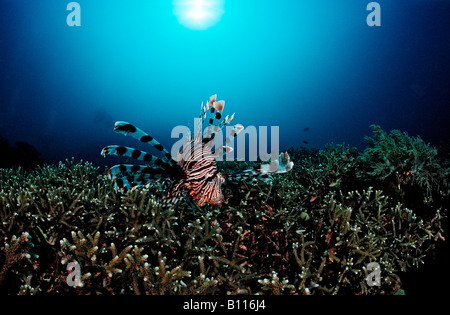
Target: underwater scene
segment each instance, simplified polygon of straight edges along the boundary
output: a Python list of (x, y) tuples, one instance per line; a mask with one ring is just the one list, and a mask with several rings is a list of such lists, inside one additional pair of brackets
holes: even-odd
[[(312, 295), (433, 295), (450, 293), (440, 286), (448, 282), (450, 183), (450, 31), (450, 2), (445, 0), (375, 1), (347, 0), (170, 0), (90, 1), (0, 0), (0, 295), (176, 295), (237, 296)], [(184, 300), (178, 310), (215, 310), (225, 306)], [(264, 300), (243, 300), (231, 309), (265, 310)]]

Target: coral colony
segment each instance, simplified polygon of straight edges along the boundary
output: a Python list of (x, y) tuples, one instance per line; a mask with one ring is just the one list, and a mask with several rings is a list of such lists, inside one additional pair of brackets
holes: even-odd
[[(186, 140), (187, 145), (175, 157), (153, 138), (135, 126), (125, 122), (116, 122), (115, 131), (149, 143), (161, 157), (119, 145), (105, 147), (101, 153), (132, 158), (147, 164), (120, 164), (102, 172), (88, 162), (67, 160), (56, 165), (37, 166), (32, 172), (17, 168), (0, 169), (0, 291), (5, 294), (275, 294), (394, 294), (402, 291), (401, 273), (421, 265), (437, 243), (444, 241), (443, 226), (449, 203), (449, 158), (444, 151), (438, 151), (421, 140), (396, 130), (386, 133), (378, 126), (372, 126), (375, 138), (367, 138), (368, 147), (363, 151), (343, 145), (329, 145), (323, 150), (291, 148), (268, 166), (259, 162), (215, 161), (218, 154), (227, 153), (228, 142), (213, 148), (210, 140), (231, 118), (222, 118), (223, 104), (213, 96), (203, 108), (201, 116), (206, 124), (206, 133), (198, 133)], [(238, 123), (232, 130), (229, 140), (243, 128)]]

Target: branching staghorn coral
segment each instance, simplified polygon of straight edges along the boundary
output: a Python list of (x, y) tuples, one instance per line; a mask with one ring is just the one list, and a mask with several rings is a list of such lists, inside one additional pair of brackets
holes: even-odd
[(395, 205), (380, 191), (374, 191), (370, 188), (361, 193), (357, 191), (349, 192), (347, 196), (341, 195), (337, 198), (331, 193), (325, 197), (324, 208), (320, 221), (314, 234), (308, 233), (302, 234), (301, 240), (293, 245), (294, 255), (297, 263), (300, 268), (300, 279), (296, 282), (301, 293), (310, 293), (312, 288), (322, 293), (333, 294), (354, 292), (367, 294), (372, 293), (392, 293), (388, 287), (368, 287), (365, 280), (366, 276), (365, 271), (367, 265), (373, 261), (381, 265), (383, 284), (396, 283), (397, 272), (404, 271), (423, 262), (424, 254), (435, 237), (441, 231), (437, 230), (431, 231), (413, 212), (399, 204)]
[(287, 294), (296, 292), (295, 291), (295, 286), (291, 284), (289, 284), (289, 280), (286, 279), (281, 281), (280, 280), (276, 272), (272, 270), (272, 277), (258, 280), (259, 283), (263, 285), (262, 288), (263, 291), (269, 291), (271, 295), (272, 294), (275, 295), (279, 295), (283, 292), (286, 292)]
[(353, 175), (355, 159), (358, 152), (356, 149), (344, 144), (330, 144), (325, 146), (325, 149), (318, 152), (314, 157), (305, 159), (300, 167), (305, 168), (311, 173), (310, 176), (312, 183), (318, 186), (325, 184), (327, 188), (341, 188), (342, 185), (354, 180), (354, 173)]
[[(419, 266), (436, 243), (444, 239), (443, 229), (448, 205), (440, 197), (427, 204), (411, 198), (419, 184), (401, 186), (404, 196), (400, 198), (397, 192), (389, 189), (379, 181), (369, 182), (355, 176), (369, 170), (366, 164), (357, 163), (363, 153), (344, 145), (331, 145), (322, 150), (292, 149), (289, 153), (297, 166), (284, 176), (275, 176), (271, 185), (228, 181), (222, 186), (225, 199), (221, 207), (206, 205), (202, 207), (180, 203), (169, 206), (159, 203), (166, 187), (158, 183), (121, 194), (116, 194), (107, 176), (89, 163), (68, 161), (54, 166), (42, 166), (29, 173), (19, 169), (0, 170), (0, 244), (26, 231), (33, 239), (34, 247), (23, 244), (17, 252), (28, 253), (34, 258), (29, 261), (22, 259), (13, 264), (0, 286), (0, 290), (8, 294), (339, 294), (393, 294), (402, 286), (398, 273)], [(381, 286), (371, 286), (365, 281), (370, 271), (370, 263), (380, 264)], [(79, 265), (80, 286), (70, 286), (68, 281), (78, 270), (70, 271), (67, 267), (71, 262)], [(436, 186), (431, 186), (433, 196), (440, 196)], [(224, 165), (233, 172), (234, 162)], [(0, 265), (5, 260), (0, 249)]]
[(127, 294), (131, 293), (139, 295), (144, 294), (201, 294), (206, 292), (217, 284), (217, 280), (206, 277), (202, 259), (198, 258), (201, 263), (200, 275), (191, 281), (183, 280), (191, 277), (191, 272), (183, 270), (182, 266), (175, 266), (171, 270), (161, 252), (157, 254), (158, 266), (152, 267), (148, 262), (148, 254), (142, 254), (145, 248), (130, 244), (119, 253), (114, 243), (108, 248), (98, 249), (99, 232), (93, 237), (89, 235), (85, 237), (80, 233), (71, 232), (74, 245), (66, 239), (61, 241), (63, 253), (61, 263), (75, 262), (80, 265), (80, 270), (89, 270), (90, 272), (80, 274), (80, 286), (73, 288), (79, 293), (93, 292), (97, 294), (113, 293), (122, 294)]
[[(187, 281), (187, 278), (191, 278), (191, 272), (183, 270), (181, 266), (177, 266), (170, 270), (166, 263), (165, 257), (162, 257), (162, 253), (158, 252), (158, 260), (159, 264), (157, 267), (151, 268), (147, 262), (138, 268), (138, 276), (143, 277), (143, 282), (146, 294), (180, 294), (184, 295), (189, 294), (203, 294), (207, 293), (209, 289), (213, 287), (217, 284), (217, 280), (208, 278), (205, 275), (205, 270), (201, 270), (201, 274), (191, 281)], [(141, 294), (136, 281), (133, 286), (135, 293)], [(199, 262), (203, 263), (201, 258), (199, 256)]]
[(359, 177), (368, 180), (376, 179), (382, 181), (388, 181), (400, 190), (405, 186), (417, 185), (422, 189), (423, 199), (430, 201), (438, 194), (440, 190), (448, 189), (449, 184), (447, 179), (450, 173), (450, 169), (442, 167), (437, 157), (438, 153), (437, 149), (427, 144), (419, 137), (411, 137), (407, 134), (397, 130), (393, 130), (388, 134), (382, 130), (380, 126), (376, 125), (371, 125), (374, 134), (374, 138), (366, 137), (368, 146), (358, 158), (359, 169), (357, 173)]
[(11, 239), (9, 243), (5, 243), (4, 247), (1, 248), (0, 257), (0, 262), (2, 262), (2, 266), (0, 270), (0, 288), (8, 273), (12, 269), (13, 265), (24, 259), (29, 259), (32, 257), (28, 251), (28, 247), (33, 245), (31, 242), (31, 237), (27, 232), (23, 232), (19, 238), (14, 235)]
[(11, 170), (8, 176), (1, 174), (3, 191), (0, 195), (1, 217), (4, 230), (7, 234), (23, 232), (23, 226), (30, 226), (39, 231), (35, 236), (40, 240), (54, 243), (58, 228), (76, 229), (81, 224), (85, 224), (84, 219), (88, 216), (92, 223), (98, 223), (100, 216), (100, 206), (108, 204), (108, 198), (116, 198), (110, 186), (90, 163), (76, 164), (72, 161), (67, 161), (67, 165), (60, 162), (59, 167), (47, 166), (37, 167), (35, 171), (25, 174), (19, 168), (15, 173)]

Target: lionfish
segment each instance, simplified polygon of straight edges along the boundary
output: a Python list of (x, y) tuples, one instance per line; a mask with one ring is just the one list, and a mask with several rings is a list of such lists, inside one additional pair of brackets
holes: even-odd
[(103, 148), (101, 152), (102, 156), (111, 155), (128, 157), (148, 163), (145, 165), (121, 164), (111, 167), (108, 172), (109, 176), (115, 183), (115, 188), (124, 192), (135, 189), (140, 186), (149, 184), (153, 181), (163, 180), (169, 182), (170, 186), (161, 202), (169, 204), (177, 202), (180, 198), (191, 196), (198, 206), (202, 206), (207, 203), (220, 206), (224, 202), (224, 198), (221, 187), (226, 178), (239, 180), (246, 179), (253, 180), (257, 179), (267, 182), (272, 180), (270, 174), (279, 173), (284, 173), (292, 169), (293, 163), (287, 153), (281, 153), (277, 159), (273, 159), (270, 164), (264, 164), (257, 167), (233, 173), (223, 174), (218, 171), (216, 159), (223, 158), (224, 154), (233, 151), (229, 145), (232, 141), (245, 127), (239, 123), (232, 127), (230, 135), (225, 139), (226, 145), (214, 146), (216, 134), (232, 121), (234, 114), (222, 119), (222, 113), (225, 105), (225, 101), (217, 101), (217, 95), (212, 95), (204, 106), (202, 102), (199, 120), (202, 125), (206, 123), (207, 127), (204, 133), (201, 127), (194, 136), (188, 135), (186, 142), (175, 158), (154, 138), (139, 128), (130, 123), (123, 121), (117, 121), (114, 128), (115, 132), (125, 135), (129, 135), (152, 146), (163, 155), (159, 157), (140, 150), (120, 145), (110, 145)]

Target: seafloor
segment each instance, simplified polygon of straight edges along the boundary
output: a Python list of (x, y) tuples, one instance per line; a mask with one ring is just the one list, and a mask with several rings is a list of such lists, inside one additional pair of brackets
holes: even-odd
[[(158, 202), (167, 187), (162, 182), (122, 194), (116, 192), (105, 171), (87, 162), (68, 160), (57, 165), (43, 165), (29, 171), (19, 167), (0, 169), (0, 293), (5, 294), (261, 294), (380, 294), (418, 293), (419, 281), (410, 281), (429, 265), (441, 265), (443, 250), (448, 251), (444, 231), (448, 227), (450, 152), (448, 147), (434, 148), (420, 139), (395, 130), (388, 133), (373, 125), (374, 136), (367, 139), (367, 149), (359, 150), (343, 145), (328, 145), (324, 151), (302, 147), (287, 150), (295, 164), (293, 171), (275, 176), (272, 184), (228, 181), (222, 186), (226, 201), (221, 207), (207, 205), (200, 208), (188, 198), (171, 207)], [(246, 162), (222, 162), (218, 165), (223, 172), (246, 168)]]

